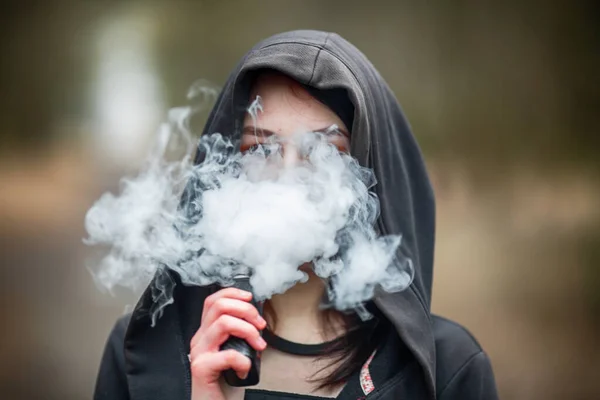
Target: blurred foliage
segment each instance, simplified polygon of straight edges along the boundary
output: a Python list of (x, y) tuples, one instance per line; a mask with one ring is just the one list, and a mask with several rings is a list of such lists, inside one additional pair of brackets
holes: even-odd
[(592, 229), (581, 238), (577, 254), (583, 259), (581, 260), (584, 270), (584, 285), (585, 295), (589, 309), (589, 315), (600, 328), (600, 237), (600, 227), (596, 225), (595, 229)]
[(568, 164), (598, 166), (597, 150), (600, 146), (599, 123), (595, 113), (600, 100), (599, 81), (600, 57), (598, 46), (597, 2), (496, 2), (460, 1), (439, 3), (376, 1), (265, 1), (260, 3), (243, 1), (214, 1), (80, 2), (63, 1), (3, 2), (0, 24), (0, 44), (3, 54), (0, 64), (0, 142), (5, 152), (15, 147), (32, 149), (41, 148), (60, 133), (64, 124), (85, 124), (90, 117), (90, 99), (94, 74), (93, 40), (103, 22), (119, 14), (145, 14), (156, 23), (155, 60), (167, 106), (182, 104), (188, 85), (202, 77), (220, 85), (242, 54), (260, 39), (279, 31), (300, 28), (313, 28), (337, 31), (361, 48), (380, 70), (397, 94), (427, 154), (458, 159), (465, 163), (480, 166), (473, 170), (484, 174), (512, 163), (532, 164), (544, 169)]
[(86, 97), (86, 81), (89, 77), (87, 68), (86, 35), (86, 20), (91, 22), (94, 12), (80, 6), (73, 10), (62, 7), (60, 2), (9, 2), (2, 3), (0, 15), (0, 47), (2, 54), (0, 65), (0, 136), (2, 150), (7, 151), (16, 145), (20, 150), (42, 148), (59, 133), (54, 129), (57, 120), (70, 118), (79, 119), (84, 118), (87, 106)]
[(475, 164), (486, 164), (486, 160), (496, 159), (500, 162), (518, 162), (539, 164), (544, 167), (562, 167), (564, 162), (582, 163), (598, 161), (599, 133), (600, 124), (595, 116), (595, 110), (600, 103), (598, 36), (597, 14), (598, 2), (562, 2), (498, 2), (492, 6), (487, 2), (463, 2), (461, 7), (453, 3), (447, 3), (440, 19), (442, 33), (448, 38), (442, 44), (443, 73), (447, 75), (442, 81), (451, 104), (447, 108), (448, 133), (430, 144), (442, 153), (447, 152), (474, 159)]

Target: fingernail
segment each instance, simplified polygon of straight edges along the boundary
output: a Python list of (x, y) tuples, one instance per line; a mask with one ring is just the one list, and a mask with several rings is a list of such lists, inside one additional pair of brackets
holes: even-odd
[(267, 344), (265, 340), (261, 337), (258, 338), (258, 343), (261, 348), (265, 348)]
[(266, 324), (266, 322), (264, 318), (259, 315), (255, 318), (255, 323), (260, 326), (265, 326)]
[(245, 380), (248, 376), (248, 372), (245, 373), (240, 376), (240, 379)]

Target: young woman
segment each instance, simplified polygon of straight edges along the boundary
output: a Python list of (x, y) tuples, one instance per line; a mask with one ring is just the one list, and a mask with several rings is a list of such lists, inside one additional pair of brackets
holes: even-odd
[[(334, 123), (339, 129), (328, 138), (340, 151), (349, 152), (363, 165), (374, 170), (378, 183), (374, 189), (380, 200), (381, 212), (376, 228), (380, 234), (403, 234), (403, 251), (409, 255), (415, 269), (415, 277), (409, 288), (399, 293), (378, 292), (367, 307), (375, 317), (365, 322), (356, 316), (318, 308), (327, 285), (311, 271), (311, 265), (298, 266), (310, 275), (308, 281), (270, 299), (265, 305), (264, 319), (249, 302), (252, 294), (233, 288), (182, 286), (175, 275), (174, 304), (167, 307), (155, 327), (150, 326), (148, 311), (153, 302), (152, 289), (147, 290), (131, 316), (121, 319), (111, 333), (100, 368), (95, 395), (96, 400), (142, 400), (191, 399), (195, 400), (256, 399), (431, 399), (492, 400), (497, 398), (493, 374), (487, 356), (473, 337), (461, 325), (430, 314), (435, 226), (435, 208), (433, 194), (420, 151), (393, 93), (374, 67), (356, 48), (336, 34), (313, 31), (296, 31), (276, 35), (258, 44), (242, 60), (230, 76), (204, 128), (204, 134), (219, 132), (233, 137), (243, 152), (274, 135), (284, 138), (300, 131), (324, 131)], [(231, 336), (241, 337), (262, 354), (260, 380), (258, 386), (247, 388), (230, 387), (220, 378), (223, 371), (233, 368), (241, 378), (248, 374), (250, 360), (234, 350), (219, 351), (221, 344)], [(258, 95), (262, 98), (263, 110), (254, 121), (246, 112), (249, 102)], [(299, 156), (292, 147), (284, 145), (284, 161), (293, 163)]]

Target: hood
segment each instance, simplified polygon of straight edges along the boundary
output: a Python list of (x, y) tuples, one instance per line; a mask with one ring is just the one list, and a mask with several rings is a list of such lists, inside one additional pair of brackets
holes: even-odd
[[(412, 259), (415, 271), (414, 279), (409, 288), (401, 292), (391, 294), (380, 291), (376, 292), (375, 303), (393, 324), (422, 367), (426, 384), (435, 398), (435, 352), (430, 320), (430, 312), (435, 226), (435, 208), (434, 197), (421, 153), (399, 104), (389, 87), (369, 60), (355, 47), (337, 34), (306, 30), (278, 34), (259, 43), (246, 54), (229, 77), (204, 127), (203, 134), (219, 132), (235, 140), (239, 138), (250, 92), (252, 73), (264, 69), (276, 70), (307, 86), (319, 89), (345, 89), (354, 105), (355, 112), (351, 132), (351, 152), (361, 165), (373, 169), (378, 182), (374, 189), (380, 201), (381, 214), (377, 222), (377, 229), (381, 235), (401, 234), (403, 238), (401, 252)], [(185, 318), (201, 311), (197, 304), (191, 307), (186, 299), (192, 292), (201, 297), (202, 288), (183, 288), (179, 285), (174, 295), (176, 307), (167, 307), (163, 316), (155, 328), (156, 334), (174, 324), (182, 326), (183, 337), (188, 337), (190, 329)], [(129, 327), (125, 350), (132, 353), (148, 340), (149, 325), (145, 311), (151, 307), (152, 291), (150, 287), (140, 300)], [(127, 373), (138, 373), (146, 367), (139, 363)], [(174, 361), (182, 356), (173, 354)]]

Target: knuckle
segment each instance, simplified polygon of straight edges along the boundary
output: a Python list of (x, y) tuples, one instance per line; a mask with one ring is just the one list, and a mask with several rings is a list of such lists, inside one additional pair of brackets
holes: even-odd
[(213, 294), (205, 298), (204, 305), (205, 309), (210, 309), (213, 304), (215, 301), (214, 294)]
[(258, 310), (251, 304), (247, 303), (247, 307), (249, 316), (252, 318), (257, 318), (259, 315)]
[(230, 349), (225, 351), (224, 352), (224, 356), (226, 360), (228, 363), (232, 363), (235, 362), (238, 357), (238, 353), (239, 354), (236, 350)]
[(260, 336), (259, 332), (258, 331), (255, 327), (252, 327), (248, 335), (248, 339), (252, 339), (255, 340), (259, 338)]
[(200, 357), (197, 357), (192, 363), (190, 367), (191, 369), (191, 373), (196, 377), (200, 377), (204, 376), (206, 369), (205, 364), (201, 359)]
[(242, 312), (246, 313), (251, 312), (252, 308), (255, 308), (249, 303), (244, 301), (240, 301), (239, 304), (239, 308), (240, 308)]
[(221, 313), (225, 311), (228, 307), (228, 302), (226, 298), (220, 298), (214, 302), (213, 307), (217, 312)]
[(236, 304), (236, 308), (240, 316), (240, 317), (247, 318), (253, 318), (255, 313), (257, 313), (257, 312), (253, 306), (249, 303), (245, 302), (240, 302)]
[(231, 329), (233, 324), (232, 325), (231, 317), (227, 315), (221, 315), (217, 320), (215, 323), (219, 329), (224, 330), (229, 330)]

